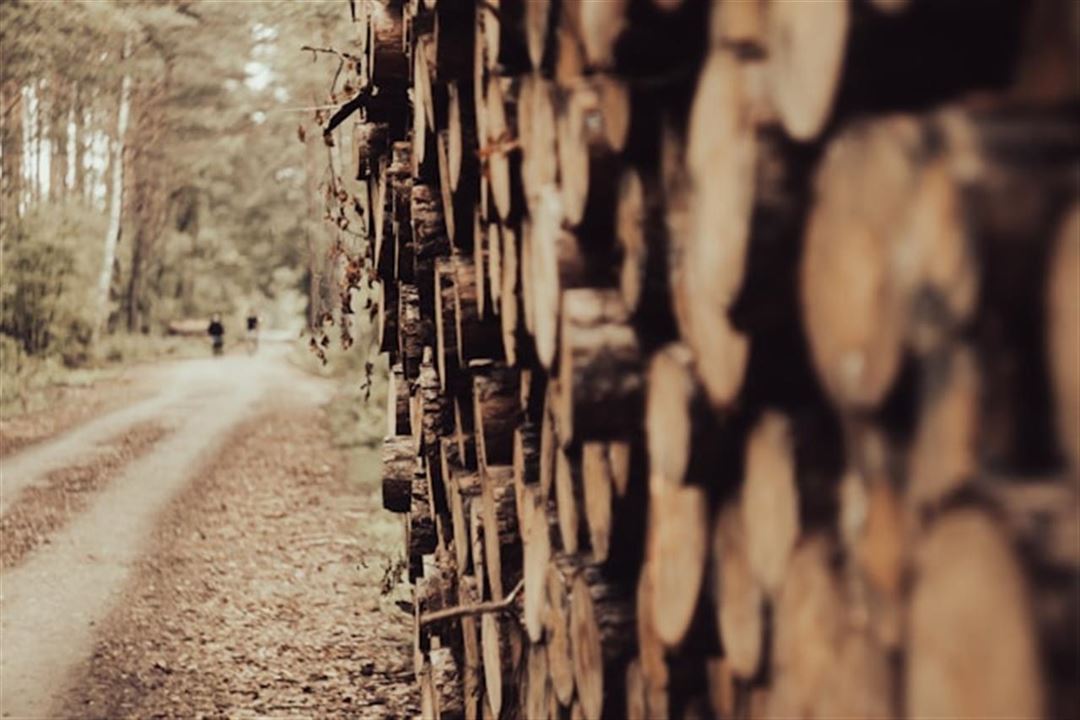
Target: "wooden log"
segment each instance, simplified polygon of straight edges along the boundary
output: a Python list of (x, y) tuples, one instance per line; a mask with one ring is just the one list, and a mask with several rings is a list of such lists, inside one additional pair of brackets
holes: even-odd
[(895, 692), (892, 679), (894, 674), (887, 654), (867, 633), (854, 630), (846, 633), (838, 651), (836, 667), (827, 676), (828, 685), (820, 694), (813, 712), (816, 717), (894, 717), (898, 715), (893, 703)]
[(518, 522), (523, 538), (527, 532), (525, 525), (527, 516), (531, 520), (530, 510), (526, 510), (525, 502), (533, 502), (533, 497), (525, 498), (526, 491), (535, 492), (539, 483), (539, 430), (532, 421), (526, 419), (514, 429), (512, 466), (516, 505), (518, 514)]
[(557, 382), (549, 382), (545, 395), (545, 402), (541, 417), (539, 469), (541, 497), (549, 497), (552, 493), (552, 488), (555, 481), (558, 441), (556, 434), (553, 410), (557, 393)]
[(582, 448), (582, 479), (585, 523), (588, 531), (591, 560), (596, 563), (603, 563), (608, 557), (611, 541), (614, 483), (608, 452), (608, 444), (601, 442), (585, 442)]
[(413, 381), (418, 377), (425, 337), (424, 327), (421, 319), (419, 294), (416, 286), (409, 283), (399, 283), (399, 308), (398, 312), (399, 324), (399, 355), (402, 359), (403, 367), (406, 381)]
[(482, 319), (487, 319), (492, 312), (490, 285), (488, 281), (488, 258), (489, 254), (488, 239), (488, 230), (489, 224), (481, 216), (477, 208), (472, 208), (472, 218), (475, 241), (473, 245), (473, 270), (475, 274), (474, 283), (476, 288), (477, 306), (478, 315)]
[(615, 232), (621, 254), (620, 261), (619, 288), (624, 304), (631, 313), (654, 315), (668, 303), (668, 275), (662, 192), (659, 187), (658, 178), (642, 173), (632, 167), (624, 169), (619, 186), (616, 210)]
[(475, 115), (475, 102), (473, 98), (473, 89), (470, 84), (458, 81), (448, 83), (448, 142), (449, 180), (451, 190), (456, 192), (465, 184), (477, 182), (479, 169), (477, 123)]
[(739, 507), (731, 505), (721, 511), (715, 524), (712, 540), (712, 593), (717, 616), (717, 622), (726, 658), (733, 674), (745, 680), (753, 678), (758, 672), (764, 652), (764, 595), (751, 570), (748, 554), (746, 525)]
[(515, 366), (520, 365), (527, 356), (525, 320), (523, 316), (522, 293), (519, 268), (520, 264), (519, 231), (509, 227), (504, 227), (501, 234), (502, 248), (500, 255), (500, 274), (498, 278), (492, 277), (493, 287), (496, 282), (500, 284), (499, 310), (500, 326), (503, 350), (508, 365)]
[(703, 489), (695, 486), (667, 487), (650, 479), (649, 521), (647, 556), (647, 564), (652, 572), (653, 596), (653, 625), (661, 641), (669, 647), (674, 647), (682, 641), (690, 627), (701, 593), (706, 568), (708, 537), (707, 500)]
[(455, 292), (454, 284), (456, 276), (456, 270), (453, 259), (449, 257), (436, 258), (434, 267), (435, 299), (435, 311), (436, 359), (440, 384), (444, 391), (452, 387), (459, 370), (457, 347), (457, 326)]
[(813, 139), (820, 133), (829, 117), (841, 77), (850, 17), (848, 2), (804, 4), (773, 1), (769, 3), (766, 15), (768, 59), (766, 65), (768, 85), (771, 97), (785, 129), (793, 139), (805, 141)]
[(580, 34), (586, 62), (591, 70), (609, 70), (615, 67), (615, 45), (628, 20), (627, 13), (629, 3), (625, 0), (616, 0), (608, 3), (596, 3), (584, 1), (570, 2), (569, 6), (575, 9), (578, 30)]
[(625, 437), (636, 430), (642, 407), (642, 370), (638, 342), (627, 311), (616, 290), (575, 289), (563, 291), (560, 339), (559, 374), (560, 401), (556, 411), (557, 427), (561, 442), (565, 443)]
[(407, 436), (388, 436), (383, 440), (382, 463), (382, 500), (384, 509), (399, 513), (408, 513), (411, 508), (411, 495), (416, 458), (412, 438)]
[(546, 716), (550, 702), (549, 697), (553, 692), (549, 678), (546, 648), (543, 644), (529, 643), (527, 651), (525, 686), (523, 712), (525, 718), (541, 718)]
[(521, 214), (523, 196), (520, 181), (520, 169), (521, 155), (518, 137), (518, 111), (517, 106), (518, 84), (512, 79), (493, 76), (488, 79), (486, 90), (486, 115), (485, 119), (487, 135), (483, 152), (487, 156), (489, 183), (500, 220), (509, 221)]
[(449, 513), (448, 499), (445, 492), (445, 480), (442, 474), (441, 439), (451, 433), (452, 413), (440, 386), (439, 377), (434, 364), (430, 347), (426, 346), (419, 376), (417, 393), (420, 397), (421, 411), (421, 447), (427, 474), (431, 479), (433, 490), (431, 497), (432, 514), (448, 517)]
[(545, 641), (549, 672), (553, 690), (560, 704), (565, 707), (569, 706), (574, 696), (575, 678), (571, 645), (570, 612), (572, 575), (564, 575), (564, 569), (573, 572), (574, 567), (569, 558), (562, 558), (564, 565), (554, 562), (549, 565), (546, 576), (546, 601), (544, 617)]
[(923, 363), (920, 412), (914, 442), (910, 452), (910, 474), (906, 491), (906, 503), (914, 512), (924, 511), (934, 507), (973, 477), (978, 470), (977, 443), (979, 435), (979, 408), (980, 382), (975, 360), (967, 349), (958, 347), (941, 349)]
[(438, 189), (430, 185), (415, 182), (411, 190), (411, 205), (410, 212), (417, 267), (424, 263), (433, 264), (434, 258), (447, 256), (450, 251), (450, 243), (447, 233), (446, 216)]
[(636, 590), (636, 636), (642, 680), (644, 684), (644, 701), (653, 714), (667, 715), (666, 701), (662, 713), (649, 699), (667, 691), (669, 683), (669, 671), (665, 655), (666, 649), (657, 631), (654, 621), (655, 611), (654, 604), (655, 592), (653, 582), (654, 570), (647, 561), (641, 569)]
[(665, 346), (653, 355), (648, 371), (645, 420), (650, 470), (650, 484), (661, 486), (678, 486), (684, 483), (695, 456), (708, 456), (701, 451), (711, 442), (709, 413), (702, 388), (693, 372), (694, 358), (689, 348), (683, 343), (672, 343)]
[(534, 0), (525, 4), (525, 30), (527, 51), (531, 67), (535, 71), (540, 71), (547, 68), (552, 60), (552, 26), (555, 14), (554, 10), (559, 5), (548, 0)]
[(531, 642), (539, 642), (544, 634), (545, 603), (547, 594), (547, 576), (549, 561), (552, 554), (552, 543), (551, 538), (557, 534), (557, 521), (548, 510), (548, 502), (542, 497), (532, 494), (526, 494), (526, 498), (531, 498), (535, 501), (526, 504), (526, 521), (523, 525), (524, 532), (523, 541), (524, 588), (523, 599), (523, 623)]
[(479, 309), (479, 289), (476, 284), (476, 272), (474, 260), (470, 257), (458, 253), (454, 258), (456, 272), (455, 279), (455, 293), (458, 353), (459, 367), (467, 367), (472, 360), (501, 360), (501, 336), (498, 325), (481, 317)]
[(746, 564), (755, 582), (769, 597), (774, 597), (783, 583), (791, 551), (800, 533), (799, 504), (792, 431), (788, 418), (776, 413), (766, 413), (756, 424), (749, 437), (746, 449), (744, 479), (741, 495), (741, 511)]
[(631, 628), (634, 621), (633, 603), (623, 590), (607, 581), (595, 567), (585, 566), (574, 578), (571, 589), (570, 612), (570, 632), (575, 682), (584, 717), (600, 717), (604, 711), (617, 714), (625, 692), (621, 687), (610, 687), (616, 679), (621, 682), (624, 678), (624, 667), (633, 649)]
[(459, 718), (464, 718), (464, 698), (461, 671), (449, 647), (433, 648), (428, 655), (430, 659), (432, 696), (429, 702), (436, 708), (434, 716), (437, 720)]
[(467, 4), (453, 3), (443, 3), (435, 7), (434, 39), (435, 51), (434, 76), (440, 83), (448, 84), (466, 79), (471, 75), (475, 41), (474, 30), (475, 17), (472, 10)]
[(437, 544), (437, 539), (433, 507), (423, 463), (417, 462), (413, 472), (409, 516), (408, 551), (410, 557), (418, 557), (435, 552)]
[(564, 219), (572, 228), (580, 225), (588, 218), (605, 218), (609, 224), (616, 201), (619, 172), (617, 152), (624, 143), (629, 123), (629, 97), (613, 79), (597, 77), (589, 80), (581, 80), (568, 90), (559, 109), (557, 124), (559, 173)]
[(436, 132), (436, 158), (438, 174), (438, 187), (440, 199), (440, 205), (443, 210), (443, 218), (445, 225), (445, 232), (452, 246), (457, 247), (461, 245), (455, 241), (457, 233), (457, 215), (455, 211), (453, 191), (450, 185), (449, 130), (441, 129)]
[(519, 530), (513, 480), (513, 469), (509, 466), (481, 466), (482, 506), (485, 529), (484, 533), (486, 568), (489, 586), (493, 600), (501, 600), (504, 596), (504, 588), (512, 588), (521, 577), (521, 555)]
[(735, 697), (734, 676), (731, 671), (730, 665), (726, 658), (709, 657), (706, 661), (705, 671), (708, 685), (709, 704), (715, 716), (724, 718), (735, 716)]
[(673, 285), (675, 292), (684, 295), (685, 316), (678, 315), (681, 333), (698, 358), (697, 372), (713, 405), (719, 407), (730, 404), (741, 385), (749, 354), (748, 340), (733, 329), (728, 313), (742, 284), (753, 203), (755, 142), (743, 95), (743, 69), (728, 52), (712, 51), (702, 71), (690, 115), (686, 154), (690, 185), (688, 231), (676, 259), (681, 265), (680, 282)]
[(1056, 424), (1060, 446), (1076, 477), (1080, 480), (1080, 349), (1080, 296), (1076, 290), (1080, 285), (1080, 205), (1074, 205), (1063, 216), (1055, 240), (1046, 292), (1048, 357), (1053, 384), (1056, 415)]
[(911, 603), (905, 698), (907, 712), (914, 716), (1042, 717), (1044, 684), (1037, 653), (1032, 609), (1023, 572), (1000, 527), (980, 510), (962, 508), (944, 515), (936, 522), (918, 548), (915, 568), (916, 578)]
[(486, 315), (490, 313), (499, 314), (501, 305), (502, 269), (502, 227), (500, 223), (492, 222), (487, 224), (486, 231), (478, 223), (477, 232), (485, 231), (485, 240), (482, 244), (478, 239), (475, 243), (475, 247), (483, 247), (483, 255), (476, 258), (477, 276), (477, 285), (483, 289), (479, 296), (491, 299), (490, 310), (486, 312), (481, 307), (481, 314)]
[(485, 56), (488, 70), (498, 75), (517, 75), (529, 69), (529, 60), (526, 42), (526, 7), (529, 3), (524, 0), (499, 0), (486, 8), (483, 20), (483, 32), (486, 48)]
[(632, 448), (629, 442), (616, 441), (607, 444), (607, 464), (610, 477), (616, 496), (620, 498), (626, 497), (630, 489), (632, 466)]
[(399, 353), (398, 320), (399, 309), (397, 284), (390, 279), (385, 279), (380, 284), (380, 298), (378, 307), (377, 326), (378, 347), (381, 352), (391, 352), (395, 354)]
[(531, 294), (534, 318), (532, 329), (538, 357), (543, 367), (549, 369), (553, 367), (557, 350), (561, 298), (564, 290), (586, 286), (590, 280), (586, 268), (584, 255), (576, 237), (562, 227), (563, 217), (559, 194), (556, 188), (548, 186), (541, 190), (537, 213), (524, 228), (531, 252), (528, 269), (522, 265), (522, 279), (530, 284), (526, 289), (526, 298)]
[(486, 699), (493, 718), (501, 717), (504, 709), (513, 706), (514, 678), (520, 664), (521, 643), (516, 625), (491, 613), (481, 616), (481, 643), (484, 673)]
[[(818, 198), (808, 223), (801, 275), (803, 312), (814, 363), (830, 395), (842, 408), (871, 408), (879, 404), (896, 379), (905, 343), (925, 347), (964, 322), (974, 310), (978, 280), (961, 220), (959, 191), (945, 158), (933, 147), (926, 146), (926, 134), (918, 121), (904, 116), (852, 127), (829, 148), (817, 178)], [(932, 312), (916, 311), (918, 298), (934, 297)], [(839, 325), (834, 324), (838, 311), (846, 319)], [(952, 135), (947, 121), (938, 130)], [(878, 187), (872, 194), (867, 190), (870, 183)]]
[(475, 361), (470, 367), (473, 379), (474, 418), (479, 459), (482, 467), (492, 465), (509, 465), (513, 459), (513, 431), (520, 417), (518, 399), (520, 378), (517, 370), (490, 362)]
[(388, 403), (387, 413), (388, 425), (387, 436), (411, 436), (409, 405), (409, 389), (404, 377), (404, 371), (400, 362), (394, 364), (390, 369), (388, 377), (387, 397)]
[(536, 197), (543, 186), (556, 183), (558, 174), (556, 103), (556, 88), (552, 82), (535, 73), (522, 78), (518, 104), (518, 128), (522, 151), (521, 171), (522, 189), (530, 212), (535, 212)]
[(774, 628), (773, 667), (777, 683), (785, 683), (785, 706), (799, 715), (808, 714), (816, 702), (831, 673), (835, 672), (837, 652), (842, 634), (845, 609), (838, 585), (830, 567), (831, 545), (823, 536), (813, 535), (802, 539), (792, 556), (784, 586), (778, 598), (773, 617)]
[(354, 125), (353, 142), (353, 150), (356, 162), (354, 177), (358, 180), (366, 180), (373, 174), (373, 170), (377, 168), (379, 161), (389, 148), (389, 125), (385, 123), (359, 122)]
[(449, 470), (449, 497), (454, 540), (455, 558), (459, 576), (471, 572), (471, 545), (470, 538), (472, 534), (470, 524), (472, 514), (471, 505), (481, 494), (481, 487), (479, 475), (459, 468)]
[(587, 549), (588, 537), (581, 517), (584, 509), (583, 485), (581, 475), (581, 459), (580, 448), (568, 448), (560, 446), (556, 451), (555, 472), (555, 493), (558, 521), (562, 548), (568, 553), (575, 554), (581, 549)]
[[(482, 708), (485, 704), (483, 697), (482, 655), (478, 623), (476, 617), (464, 616), (460, 620), (463, 640), (464, 676), (463, 680), (465, 713), (466, 720), (475, 720), (481, 716)], [(480, 599), (480, 594), (475, 577), (466, 576), (460, 580), (459, 595), (461, 603), (476, 604)]]

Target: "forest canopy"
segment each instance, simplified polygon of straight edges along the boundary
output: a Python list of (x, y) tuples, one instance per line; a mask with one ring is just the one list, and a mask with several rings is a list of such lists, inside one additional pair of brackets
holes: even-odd
[(303, 130), (339, 100), (330, 83), (341, 60), (333, 54), (301, 51), (303, 45), (350, 47), (347, 1), (305, 2), (47, 2), (7, 0), (0, 5), (0, 154), (2, 173), (0, 215), (3, 273), (0, 331), (6, 352), (60, 356), (73, 365), (86, 356), (100, 336), (115, 333), (162, 334), (172, 323), (203, 318), (216, 311), (231, 319), (255, 309), (268, 325), (294, 330), (316, 323), (336, 300), (331, 248), (340, 247), (345, 229), (326, 222), (326, 187), (336, 184), (346, 149), (326, 146), (320, 134)]

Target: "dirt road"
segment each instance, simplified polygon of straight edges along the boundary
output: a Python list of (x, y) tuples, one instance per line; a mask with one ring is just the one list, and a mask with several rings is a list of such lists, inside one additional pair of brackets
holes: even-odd
[(284, 359), (285, 349), (270, 346), (254, 357), (236, 356), (170, 363), (153, 370), (159, 390), (137, 403), (95, 419), (2, 461), (3, 544), (29, 548), (23, 553), (6, 553), (0, 584), (0, 712), (5, 717), (384, 716), (410, 713), (412, 703), (397, 676), (407, 671), (405, 615), (379, 593), (380, 535), (362, 535), (379, 513), (374, 492), (347, 483), (342, 452), (333, 446), (322, 408), (333, 387), (292, 368)]

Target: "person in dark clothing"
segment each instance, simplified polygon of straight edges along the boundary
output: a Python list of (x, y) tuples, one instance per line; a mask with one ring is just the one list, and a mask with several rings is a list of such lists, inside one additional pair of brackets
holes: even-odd
[(222, 323), (220, 314), (216, 313), (212, 317), (208, 329), (208, 333), (211, 337), (212, 341), (212, 346), (214, 355), (221, 355), (223, 351), (224, 337), (224, 327)]
[(259, 319), (254, 310), (250, 310), (246, 318), (247, 332), (247, 340), (248, 350), (250, 354), (254, 354), (258, 348), (258, 339)]

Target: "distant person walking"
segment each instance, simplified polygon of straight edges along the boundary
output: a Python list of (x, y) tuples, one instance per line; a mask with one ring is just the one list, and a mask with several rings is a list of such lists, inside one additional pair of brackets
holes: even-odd
[(247, 334), (247, 342), (250, 355), (253, 354), (258, 350), (259, 330), (259, 319), (254, 310), (250, 310), (246, 318)]
[(221, 321), (221, 317), (219, 313), (213, 313), (207, 332), (211, 336), (213, 353), (215, 356), (219, 356), (223, 353), (224, 339), (224, 326)]

